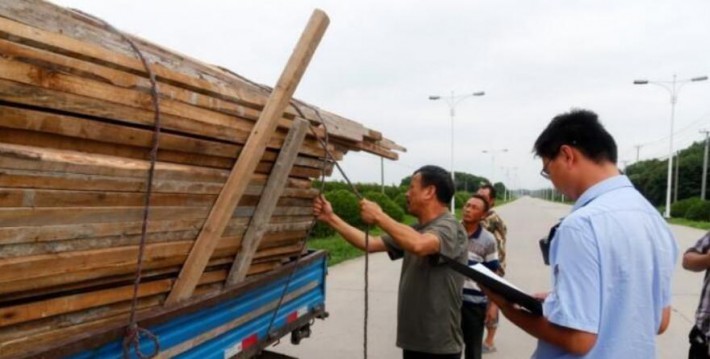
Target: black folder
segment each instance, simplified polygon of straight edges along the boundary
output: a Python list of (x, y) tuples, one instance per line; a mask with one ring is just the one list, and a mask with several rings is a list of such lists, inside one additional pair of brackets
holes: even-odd
[(465, 276), (482, 285), (494, 292), (502, 296), (508, 300), (524, 308), (531, 313), (538, 316), (542, 316), (543, 312), (542, 307), (542, 302), (526, 293), (521, 291), (502, 282), (497, 279), (448, 257), (441, 255), (439, 256), (446, 262), (449, 267)]

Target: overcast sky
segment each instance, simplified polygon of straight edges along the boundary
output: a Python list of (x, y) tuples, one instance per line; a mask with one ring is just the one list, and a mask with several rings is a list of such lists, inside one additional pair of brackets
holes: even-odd
[[(320, 8), (330, 16), (331, 24), (294, 96), (368, 126), (408, 148), (397, 162), (385, 160), (385, 183), (395, 183), (423, 164), (434, 164), (451, 169), (451, 123), (446, 102), (428, 100), (428, 96), (486, 92), (485, 96), (464, 99), (455, 107), (455, 169), (505, 182), (510, 187), (538, 188), (551, 185), (538, 175), (542, 163), (531, 154), (532, 143), (553, 116), (574, 107), (594, 110), (618, 142), (620, 161), (635, 162), (639, 144), (641, 160), (668, 156), (671, 106), (669, 92), (655, 85), (634, 86), (633, 79), (670, 81), (676, 73), (680, 80), (710, 74), (710, 2), (706, 0), (616, 0), (486, 1), (263, 0), (241, 1), (193, 0), (53, 0), (60, 5), (76, 8), (100, 17), (123, 30), (204, 61), (223, 66), (260, 83), (273, 87), (313, 9)], [(680, 92), (676, 109), (674, 148), (684, 147), (704, 137), (698, 130), (710, 127), (710, 81), (687, 84)], [(350, 152), (342, 164), (352, 181), (380, 182), (380, 159), (372, 154)], [(496, 151), (508, 149), (494, 158), (482, 151)]]

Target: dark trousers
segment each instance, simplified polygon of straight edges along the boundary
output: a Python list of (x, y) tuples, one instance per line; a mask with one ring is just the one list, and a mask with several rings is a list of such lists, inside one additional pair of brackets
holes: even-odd
[(708, 344), (707, 339), (705, 335), (697, 326), (693, 326), (689, 334), (690, 348), (688, 356), (689, 359), (710, 359), (710, 355), (708, 353)]
[(483, 340), (486, 306), (473, 304), (464, 302), (462, 308), (462, 327), (464, 343), (465, 347), (464, 352), (465, 359), (481, 359), (482, 353), (482, 344)]
[(460, 359), (462, 353), (448, 354), (435, 354), (405, 350), (403, 350), (403, 359)]

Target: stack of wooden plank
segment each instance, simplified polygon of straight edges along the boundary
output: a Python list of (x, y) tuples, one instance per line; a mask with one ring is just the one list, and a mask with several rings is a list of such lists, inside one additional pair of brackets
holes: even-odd
[[(140, 241), (154, 120), (150, 83), (145, 68), (125, 39), (98, 19), (39, 0), (0, 0), (0, 357), (18, 355), (28, 346), (57, 341), (88, 330), (127, 321)], [(162, 305), (272, 90), (224, 69), (209, 65), (131, 36), (149, 62), (158, 82), (162, 127), (147, 234), (138, 309), (144, 313)], [(249, 276), (271, 271), (298, 253), (311, 221), (311, 203), (318, 190), (310, 184), (324, 169), (329, 175), (333, 164), (327, 157), (325, 147), (337, 161), (347, 152), (362, 150), (394, 160), (403, 148), (360, 124), (299, 101), (287, 107), (254, 174), (243, 177), (249, 184), (208, 262), (194, 296), (210, 296), (223, 290), (225, 281), (287, 133), (299, 117), (313, 126), (302, 145), (248, 272)], [(328, 144), (322, 145), (327, 130)]]

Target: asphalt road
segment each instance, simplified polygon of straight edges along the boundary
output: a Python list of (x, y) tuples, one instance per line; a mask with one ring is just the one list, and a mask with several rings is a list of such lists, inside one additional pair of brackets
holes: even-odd
[[(305, 339), (297, 346), (291, 345), (287, 339), (270, 350), (300, 358), (331, 359), (363, 358), (364, 257), (345, 262), (330, 268), (327, 281), (326, 307), (330, 315), (329, 319), (315, 322), (311, 338)], [(506, 278), (522, 289), (531, 292), (547, 291), (550, 287), (549, 268), (543, 265), (538, 246), (538, 239), (546, 236), (550, 226), (569, 212), (571, 206), (525, 197), (498, 208), (499, 213), (508, 225), (508, 266)], [(401, 350), (395, 346), (397, 286), (399, 279), (401, 261), (390, 261), (385, 253), (370, 255), (369, 288), (368, 358), (401, 358)], [(674, 274), (673, 287), (673, 310), (670, 327), (666, 333), (658, 337), (659, 358), (687, 358), (687, 334), (693, 322), (694, 314), (699, 298), (703, 274), (684, 271), (679, 263)], [(487, 359), (506, 358), (529, 358), (537, 341), (502, 318), (496, 340), (497, 352), (483, 355)], [(703, 235), (705, 231), (679, 226), (671, 226), (682, 252)]]

